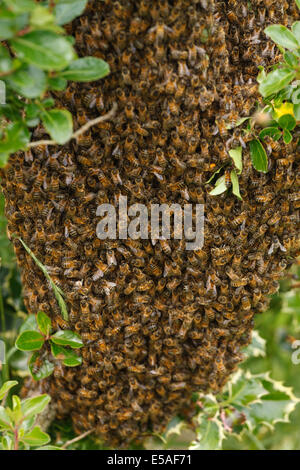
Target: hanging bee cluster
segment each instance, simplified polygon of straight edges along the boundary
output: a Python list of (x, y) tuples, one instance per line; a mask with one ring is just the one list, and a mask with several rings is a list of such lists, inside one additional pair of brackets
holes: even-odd
[[(84, 15), (66, 28), (75, 35), (78, 55), (93, 55), (105, 59), (111, 66), (111, 75), (100, 83), (70, 85), (66, 93), (56, 95), (57, 102), (71, 111), (78, 127), (109, 110), (115, 101), (119, 105), (116, 117), (91, 129), (79, 139), (61, 148), (38, 147), (30, 152), (13, 156), (2, 175), (10, 233), (18, 234), (47, 268), (53, 280), (65, 293), (70, 313), (68, 326), (62, 319), (54, 297), (39, 269), (17, 240), (14, 244), (23, 279), (26, 306), (31, 313), (41, 309), (49, 314), (57, 327), (75, 329), (84, 340), (82, 367), (74, 369), (57, 367), (54, 376), (42, 382), (42, 387), (55, 398), (59, 416), (71, 415), (77, 433), (92, 428), (112, 446), (123, 445), (152, 431), (161, 432), (173, 415), (183, 410), (194, 391), (219, 391), (242, 358), (241, 350), (250, 340), (254, 314), (266, 311), (269, 295), (277, 291), (279, 278), (299, 251), (299, 154), (294, 143), (284, 145), (268, 140), (269, 172), (262, 175), (253, 169), (248, 151), (244, 150), (244, 169), (240, 177), (241, 202), (229, 192), (217, 198), (209, 195), (212, 185), (205, 184), (215, 170), (230, 160), (227, 149), (244, 143), (245, 139), (239, 129), (228, 130), (228, 123), (235, 125), (239, 118), (250, 114), (259, 99), (256, 80), (259, 65), (268, 66), (279, 61), (279, 52), (262, 31), (271, 23), (290, 24), (297, 16), (295, 2), (267, 0), (229, 0), (225, 2), (214, 0), (105, 0), (90, 1)], [(154, 244), (147, 240), (99, 240), (96, 236), (96, 207), (103, 203), (117, 204), (119, 194), (128, 196), (128, 203), (144, 203), (201, 203), (205, 205), (205, 241), (202, 250), (185, 251), (185, 240), (161, 240)], [(44, 138), (43, 129), (35, 130), (35, 139)]]

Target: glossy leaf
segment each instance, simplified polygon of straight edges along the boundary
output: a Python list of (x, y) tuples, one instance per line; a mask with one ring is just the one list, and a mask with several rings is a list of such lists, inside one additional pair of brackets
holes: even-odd
[(23, 13), (32, 11), (36, 6), (36, 4), (34, 0), (4, 0), (4, 3), (8, 6), (10, 10), (16, 13)]
[(47, 406), (50, 401), (50, 396), (46, 394), (41, 395), (37, 396), (22, 401), (22, 409), (23, 415), (25, 418), (29, 418), (38, 414), (42, 412)]
[(39, 426), (36, 426), (29, 432), (24, 435), (21, 439), (21, 441), (33, 447), (36, 447), (45, 445), (50, 441), (50, 437), (47, 433), (43, 432)]
[(41, 360), (41, 364), (39, 364), (39, 352), (35, 352), (32, 356), (29, 361), (28, 367), (31, 374), (34, 380), (38, 381), (48, 377), (49, 376), (53, 373), (55, 365), (47, 359), (45, 359)]
[(13, 73), (7, 78), (7, 82), (10, 87), (19, 94), (27, 98), (36, 98), (41, 96), (45, 92), (46, 88), (46, 76), (44, 72), (35, 66), (25, 64)]
[(268, 128), (264, 128), (259, 134), (260, 139), (262, 140), (267, 136), (271, 137), (272, 139), (276, 141), (280, 139), (282, 136), (282, 132), (276, 127), (266, 127)]
[(15, 15), (14, 13), (7, 11), (1, 11), (0, 20), (0, 41), (8, 39), (13, 38), (18, 31), (21, 30), (27, 25), (28, 15), (26, 14)]
[(285, 144), (290, 144), (293, 139), (293, 137), (290, 131), (286, 129), (284, 129), (283, 134), (283, 140)]
[(268, 160), (266, 152), (263, 146), (260, 141), (257, 139), (250, 142), (250, 152), (251, 158), (254, 168), (258, 171), (266, 173), (268, 170)]
[(11, 423), (11, 419), (6, 410), (3, 406), (0, 406), (0, 429), (9, 429), (12, 422)]
[(7, 48), (1, 45), (0, 46), (0, 72), (5, 73), (12, 71), (13, 67), (13, 62)]
[(296, 76), (296, 72), (291, 70), (287, 68), (283, 68), (281, 69), (277, 69), (267, 75), (265, 79), (260, 83), (259, 90), (263, 97), (267, 97), (278, 92), (288, 85)]
[(38, 325), (36, 320), (36, 316), (34, 314), (30, 314), (20, 328), (20, 333), (31, 330), (39, 331)]
[(294, 105), (294, 115), (297, 122), (300, 121), (300, 104), (296, 104), (298, 105)]
[[(297, 66), (298, 62), (298, 59), (296, 55), (289, 51), (286, 51), (284, 55), (284, 59), (289, 66), (292, 67)], [(300, 25), (300, 22), (299, 23)]]
[(242, 171), (243, 167), (242, 154), (242, 150), (243, 152), (242, 146), (232, 149), (229, 152), (230, 157), (233, 159), (235, 166), (239, 172), (240, 174)]
[(65, 346), (69, 346), (72, 348), (80, 348), (83, 346), (83, 342), (79, 335), (76, 333), (72, 331), (68, 330), (60, 330), (50, 337), (52, 342), (58, 345)]
[(234, 195), (238, 197), (238, 199), (242, 200), (242, 198), (240, 192), (239, 186), (239, 182), (236, 170), (232, 170), (230, 175), (232, 184), (232, 191)]
[(48, 77), (48, 86), (49, 86), (51, 90), (60, 91), (64, 90), (67, 86), (68, 83), (67, 80), (62, 77)]
[(68, 80), (83, 82), (95, 81), (106, 76), (110, 73), (110, 69), (108, 63), (100, 59), (93, 57), (85, 57), (72, 62), (67, 69), (60, 73), (60, 76)]
[(44, 112), (42, 116), (42, 121), (46, 129), (49, 133), (52, 139), (58, 143), (62, 145), (69, 141), (73, 133), (73, 123), (72, 116), (70, 112), (66, 110), (52, 109), (52, 110)]
[(74, 59), (75, 55), (72, 46), (67, 39), (54, 32), (48, 31), (33, 31), (19, 38), (11, 40), (11, 43), (18, 57), (26, 62), (34, 65), (44, 70), (53, 70), (57, 71), (62, 70)]
[(292, 102), (297, 105), (299, 105), (300, 103), (300, 87), (296, 89), (292, 95)]
[(68, 23), (78, 16), (82, 14), (87, 4), (87, 0), (60, 0), (60, 2), (56, 4), (54, 11), (55, 11), (56, 18), (57, 24), (62, 25)]
[(296, 21), (292, 26), (292, 31), (298, 42), (300, 43), (300, 21)]
[(50, 334), (52, 328), (51, 324), (51, 320), (44, 312), (40, 311), (37, 314), (37, 323), (41, 333), (47, 336)]
[(9, 391), (12, 388), (18, 384), (18, 382), (16, 381), (8, 381), (3, 384), (3, 385), (0, 389), (0, 401), (2, 400)]
[(294, 129), (296, 126), (296, 121), (294, 117), (290, 114), (286, 114), (286, 115), (281, 116), (278, 121), (279, 124), (281, 128), (289, 130), (289, 131)]
[(23, 122), (15, 122), (8, 124), (5, 130), (6, 134), (5, 138), (0, 142), (0, 167), (4, 166), (7, 162), (9, 155), (19, 150), (25, 150), (30, 139), (30, 134), (28, 130), (25, 126)]
[(228, 400), (230, 404), (235, 407), (240, 406), (244, 407), (249, 405), (260, 401), (261, 397), (268, 394), (268, 391), (264, 387), (260, 380), (248, 373), (244, 374), (238, 372), (233, 379), (229, 385), (229, 396)]
[(223, 175), (217, 180), (214, 188), (209, 194), (213, 196), (215, 196), (219, 195), (223, 193), (228, 189), (226, 185), (225, 179), (225, 175)]
[(19, 350), (26, 351), (33, 351), (41, 349), (44, 343), (44, 338), (39, 332), (33, 331), (25, 331), (19, 335), (16, 341), (16, 346)]
[(203, 417), (199, 419), (199, 424), (196, 429), (197, 440), (193, 442), (189, 448), (189, 450), (220, 450), (222, 447), (222, 443), (225, 437), (224, 431), (220, 421), (215, 418), (205, 419)]
[(291, 49), (292, 50), (296, 49), (300, 47), (300, 45), (295, 36), (289, 29), (284, 26), (280, 25), (274, 25), (267, 27), (265, 30), (266, 35), (270, 37), (275, 43), (287, 49)]
[(58, 450), (62, 451), (65, 450), (60, 447), (55, 446), (51, 445), (46, 445), (44, 446), (36, 449), (34, 450), (41, 451), (51, 451), (56, 450), (54, 451)]

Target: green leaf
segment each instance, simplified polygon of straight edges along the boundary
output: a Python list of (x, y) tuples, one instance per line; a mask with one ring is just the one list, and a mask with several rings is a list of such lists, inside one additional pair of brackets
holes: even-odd
[(39, 333), (35, 331), (25, 331), (19, 335), (17, 339), (15, 344), (18, 349), (24, 351), (33, 351), (41, 349), (44, 343), (44, 337)]
[(258, 68), (260, 71), (257, 77), (257, 82), (260, 84), (264, 79), (265, 81), (265, 79), (267, 75), (263, 66), (258, 66)]
[(229, 152), (230, 157), (233, 159), (235, 166), (239, 172), (240, 174), (242, 171), (243, 167), (242, 154), (242, 150), (243, 152), (242, 146), (241, 146), (234, 149), (231, 149)]
[(0, 46), (0, 72), (5, 73), (12, 71), (13, 67), (13, 62), (7, 48), (1, 45)]
[(209, 194), (213, 196), (219, 195), (223, 193), (228, 189), (226, 185), (225, 179), (225, 175), (222, 175), (216, 182), (215, 187)]
[(252, 376), (250, 372), (242, 373), (240, 370), (233, 378), (231, 382), (228, 384), (229, 394), (228, 402), (234, 407), (247, 407), (252, 404), (259, 402), (263, 396), (268, 394), (268, 391), (264, 387), (259, 378)]
[(36, 320), (36, 316), (34, 314), (30, 314), (20, 328), (20, 333), (24, 333), (22, 332), (27, 331), (33, 330), (38, 332), (39, 330), (38, 325)]
[(221, 450), (223, 441), (225, 436), (222, 424), (216, 417), (207, 420), (202, 417), (199, 420), (199, 426), (196, 427), (197, 440), (193, 442), (189, 448), (189, 450)]
[(295, 0), (296, 2), (297, 7), (300, 9), (300, 0)]
[(65, 346), (69, 346), (72, 348), (80, 348), (83, 346), (83, 342), (80, 336), (76, 333), (70, 330), (60, 330), (50, 337), (52, 342), (58, 345)]
[(67, 80), (61, 77), (48, 77), (48, 85), (50, 89), (56, 91), (60, 91), (64, 90), (67, 86), (68, 83)]
[(21, 122), (9, 123), (5, 130), (6, 134), (5, 138), (0, 142), (0, 167), (5, 166), (10, 154), (14, 153), (19, 150), (25, 150), (30, 139), (30, 134), (26, 126)]
[(19, 236), (18, 238), (27, 252), (33, 259), (37, 265), (42, 271), (49, 282), (53, 290), (58, 303), (60, 307), (63, 318), (67, 321), (68, 319), (68, 314), (66, 304), (63, 298), (64, 293), (63, 293), (61, 289), (55, 285), (48, 273), (45, 267), (37, 258), (34, 254), (26, 244)]
[(291, 49), (292, 50), (296, 49), (300, 47), (300, 45), (295, 36), (291, 31), (284, 26), (280, 25), (274, 25), (267, 27), (265, 30), (266, 35), (270, 37), (275, 43), (287, 49)]
[(253, 405), (248, 409), (244, 409), (243, 411), (247, 418), (247, 422), (249, 423), (249, 427), (253, 429), (259, 424), (264, 423), (272, 429), (277, 422), (289, 422), (289, 416), (299, 402), (299, 399), (294, 396), (291, 388), (285, 386), (280, 382), (273, 380), (269, 377), (269, 373), (257, 375), (256, 379), (261, 381), (263, 387), (268, 393), (262, 397), (260, 402)]
[(232, 184), (232, 190), (233, 194), (239, 198), (241, 201), (242, 199), (242, 198), (240, 194), (239, 183), (238, 177), (236, 171), (234, 170), (232, 170), (230, 175)]
[(36, 67), (31, 65), (23, 64), (20, 68), (10, 75), (6, 80), (10, 87), (19, 94), (27, 98), (36, 98), (40, 96), (45, 92), (46, 88), (46, 76), (44, 72)]
[(58, 450), (63, 450), (62, 448), (55, 446), (51, 445), (47, 445), (36, 449), (34, 450), (43, 451), (49, 451), (47, 450), (51, 451)]
[(54, 343), (51, 343), (51, 351), (54, 357), (55, 357), (61, 361), (62, 361), (65, 366), (70, 367), (76, 367), (81, 365), (82, 363), (82, 358), (79, 356), (77, 356), (76, 352), (65, 348), (64, 347)]
[(45, 127), (48, 132), (53, 140), (62, 145), (69, 141), (73, 133), (73, 122), (71, 113), (66, 110), (54, 109), (50, 111), (45, 111), (42, 116), (42, 120)]
[(0, 400), (2, 400), (9, 391), (12, 388), (18, 384), (18, 382), (16, 381), (8, 381), (3, 384), (3, 385), (0, 389)]
[(217, 169), (205, 184), (207, 184), (211, 182), (215, 177), (218, 173), (219, 174), (223, 167), (222, 165), (218, 170)]
[(293, 130), (296, 126), (296, 121), (294, 117), (290, 114), (285, 114), (279, 118), (278, 122), (281, 128), (289, 130)]
[[(292, 31), (298, 42), (300, 43), (300, 21), (296, 21), (292, 26)], [(297, 65), (297, 64), (298, 63), (294, 64)]]
[(284, 129), (283, 134), (283, 140), (285, 144), (289, 144), (293, 139), (293, 137), (289, 130), (288, 129)]
[(277, 69), (267, 75), (265, 79), (262, 80), (259, 87), (259, 91), (263, 97), (267, 97), (273, 94), (277, 93), (288, 85), (296, 76), (296, 72), (291, 70), (287, 68), (280, 68), (282, 69)]
[(14, 37), (16, 33), (23, 29), (27, 24), (28, 18), (28, 14), (15, 15), (14, 13), (7, 11), (1, 11), (0, 20), (0, 41), (4, 40), (9, 39)]
[(40, 311), (37, 314), (37, 323), (42, 334), (46, 335), (47, 337), (50, 333), (52, 328), (51, 324), (51, 320), (44, 312)]
[(300, 104), (295, 104), (294, 107), (294, 114), (296, 121), (300, 121)]
[(29, 418), (33, 416), (35, 416), (43, 411), (47, 406), (51, 399), (49, 395), (45, 394), (34, 397), (26, 399), (22, 401), (22, 409), (23, 415), (25, 418)]
[(88, 82), (97, 80), (102, 78), (106, 76), (110, 73), (110, 69), (108, 63), (100, 59), (93, 57), (85, 57), (77, 60), (71, 63), (68, 68), (60, 73), (60, 76), (68, 80), (76, 81), (81, 82)]
[(70, 62), (76, 57), (72, 46), (67, 39), (51, 31), (33, 31), (19, 38), (12, 40), (11, 43), (17, 55), (26, 62), (34, 65), (44, 70), (51, 70), (60, 71), (67, 67)]
[(53, 373), (55, 365), (47, 359), (43, 359), (41, 365), (36, 366), (36, 362), (40, 363), (39, 362), (39, 354), (40, 353), (36, 352), (31, 357), (28, 364), (29, 370), (34, 380), (38, 381), (45, 378), (49, 376)]
[(56, 18), (57, 24), (62, 25), (68, 23), (78, 16), (82, 14), (87, 4), (87, 0), (61, 0), (55, 7), (54, 11), (55, 11)]
[[(298, 59), (296, 55), (289, 51), (286, 51), (284, 55), (284, 59), (287, 64), (291, 67), (293, 67), (297, 66), (298, 63)], [(299, 23), (300, 25), (300, 22)]]
[(29, 12), (36, 8), (36, 4), (34, 0), (4, 0), (4, 3), (8, 6), (10, 10), (16, 13), (22, 13)]
[(258, 171), (266, 173), (268, 170), (268, 160), (266, 152), (263, 146), (260, 141), (257, 139), (250, 142), (250, 152), (251, 158), (254, 168)]
[(252, 334), (252, 340), (250, 345), (246, 347), (243, 351), (243, 354), (247, 357), (245, 358), (260, 357), (265, 357), (266, 355), (266, 340), (259, 335), (258, 331), (254, 330)]
[(259, 134), (260, 139), (263, 140), (266, 136), (270, 136), (273, 140), (277, 141), (278, 140), (282, 137), (282, 134), (280, 130), (276, 127), (267, 127), (263, 129)]
[(7, 412), (3, 406), (0, 406), (0, 429), (10, 429), (10, 427), (12, 423), (10, 416), (7, 413)]
[(293, 92), (292, 96), (292, 100), (293, 104), (299, 105), (300, 103), (300, 87), (298, 88)]
[(12, 450), (13, 448), (13, 444), (14, 444), (12, 436), (6, 435), (2, 437), (2, 442), (3, 450)]
[(35, 9), (32, 12), (30, 19), (30, 26), (34, 29), (44, 29), (49, 31), (49, 30), (57, 32), (63, 32), (63, 29), (58, 26), (55, 22), (55, 18), (53, 14), (49, 11), (49, 9), (44, 7), (40, 5), (36, 5)]
[(50, 437), (47, 433), (43, 432), (39, 426), (36, 426), (29, 432), (23, 436), (20, 440), (26, 444), (33, 447), (42, 446), (46, 444), (50, 441)]

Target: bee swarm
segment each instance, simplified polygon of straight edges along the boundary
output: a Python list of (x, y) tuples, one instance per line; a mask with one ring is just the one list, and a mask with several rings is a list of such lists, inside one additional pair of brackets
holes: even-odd
[[(45, 266), (54, 281), (65, 292), (69, 311), (69, 323), (64, 322), (52, 291), (39, 269), (17, 239), (13, 241), (23, 280), (26, 308), (33, 313), (42, 310), (51, 315), (54, 326), (76, 330), (84, 340), (82, 367), (73, 368), (56, 367), (53, 376), (41, 382), (42, 390), (51, 394), (57, 406), (59, 418), (70, 414), (77, 433), (93, 428), (111, 446), (123, 445), (150, 432), (161, 433), (171, 417), (185, 409), (193, 392), (219, 392), (242, 359), (241, 349), (250, 342), (254, 315), (266, 311), (269, 295), (277, 290), (280, 276), (299, 251), (299, 154), (294, 140), (289, 146), (268, 140), (269, 172), (264, 175), (253, 170), (248, 150), (244, 150), (244, 169), (239, 179), (242, 201), (233, 196), (231, 189), (219, 197), (209, 196), (212, 184), (205, 184), (217, 169), (231, 162), (227, 150), (248, 142), (239, 127), (229, 130), (227, 124), (235, 125), (239, 118), (252, 114), (259, 99), (256, 79), (259, 65), (270, 66), (279, 60), (280, 52), (262, 31), (271, 23), (290, 25), (297, 17), (295, 2), (268, 0), (244, 0), (118, 0), (91, 0), (84, 14), (67, 27), (68, 33), (75, 36), (78, 55), (91, 55), (105, 59), (111, 67), (111, 75), (97, 83), (69, 85), (67, 91), (56, 95), (57, 103), (71, 111), (77, 128), (111, 109), (113, 102), (119, 104), (116, 117), (91, 129), (77, 140), (63, 147), (38, 147), (29, 152), (14, 155), (1, 175), (10, 233), (20, 236)], [(116, 240), (100, 241), (96, 236), (96, 207), (105, 202), (115, 204), (120, 194), (128, 197), (128, 203), (205, 204), (205, 242), (202, 250), (185, 252), (185, 241)], [(41, 127), (33, 135), (37, 141), (45, 136)]]

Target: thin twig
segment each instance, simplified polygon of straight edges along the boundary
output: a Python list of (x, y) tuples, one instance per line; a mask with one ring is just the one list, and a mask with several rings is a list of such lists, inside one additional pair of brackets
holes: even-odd
[[(74, 133), (73, 134), (69, 140), (76, 139), (87, 131), (92, 127), (102, 122), (109, 120), (114, 117), (115, 114), (117, 110), (117, 103), (114, 103), (111, 110), (106, 114), (97, 118), (94, 119), (88, 122)], [(35, 141), (28, 144), (28, 148), (31, 148), (46, 145), (44, 146), (51, 145), (57, 145), (57, 142), (53, 140), (41, 140), (39, 141)]]
[(95, 431), (95, 428), (94, 428), (90, 430), (89, 430), (73, 439), (66, 442), (62, 447), (62, 449), (65, 449), (72, 444), (77, 442), (81, 440), (89, 435)]

